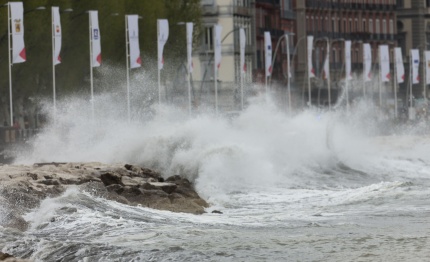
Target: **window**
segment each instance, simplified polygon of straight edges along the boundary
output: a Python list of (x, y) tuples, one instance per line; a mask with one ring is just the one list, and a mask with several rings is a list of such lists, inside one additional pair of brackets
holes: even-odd
[(380, 33), (380, 23), (379, 19), (376, 19), (375, 29), (375, 33), (378, 34)]
[(394, 24), (393, 19), (390, 19), (389, 24), (390, 22), (389, 26), (390, 28), (389, 27), (389, 32), (390, 34), (394, 34)]
[(373, 20), (371, 19), (369, 19), (369, 31), (368, 29), (369, 33), (373, 33), (374, 32), (373, 27)]
[(353, 30), (352, 20), (350, 17), (349, 22), (349, 28), (348, 32), (352, 32)]
[(382, 33), (384, 34), (387, 34), (387, 24), (385, 19), (383, 19), (382, 22), (382, 27), (383, 25), (382, 31), (383, 29)]
[(362, 24), (362, 32), (367, 32), (366, 21), (367, 20), (363, 19)]
[(204, 31), (204, 44), (206, 48), (207, 51), (213, 50), (213, 28), (211, 25), (210, 27), (206, 27)]

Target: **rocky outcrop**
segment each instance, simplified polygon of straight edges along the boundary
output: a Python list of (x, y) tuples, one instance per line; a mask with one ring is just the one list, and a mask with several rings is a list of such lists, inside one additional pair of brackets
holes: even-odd
[(192, 184), (186, 179), (179, 176), (173, 176), (165, 179), (157, 172), (149, 169), (131, 165), (106, 165), (99, 163), (40, 163), (32, 166), (24, 166), (10, 165), (0, 166), (0, 208), (4, 207), (9, 212), (0, 218), (0, 225), (25, 230), (28, 226), (26, 222), (21, 216), (30, 209), (37, 207), (43, 199), (60, 195), (69, 187), (73, 185), (101, 197), (129, 205), (139, 205), (151, 208), (176, 212), (184, 212), (196, 214), (202, 214), (208, 205), (195, 191)]

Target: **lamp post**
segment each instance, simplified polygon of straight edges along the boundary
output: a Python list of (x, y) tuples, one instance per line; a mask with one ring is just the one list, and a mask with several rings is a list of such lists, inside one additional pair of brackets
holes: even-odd
[[(291, 98), (290, 79), (291, 78), (290, 71), (290, 60), (289, 41), (289, 35), (294, 35), (294, 33), (288, 32), (286, 32), (283, 36), (279, 38), (277, 43), (272, 61), (271, 66), (272, 64), (272, 70), (273, 70), (278, 48), (280, 43), (284, 38), (286, 42), (287, 54), (287, 65), (288, 69), (287, 78), (287, 86), (288, 98), (289, 112), (291, 113), (292, 110), (291, 105)], [(271, 80), (271, 75), (270, 78)]]

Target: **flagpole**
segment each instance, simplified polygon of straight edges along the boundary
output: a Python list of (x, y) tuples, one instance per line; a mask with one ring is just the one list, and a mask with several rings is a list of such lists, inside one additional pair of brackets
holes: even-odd
[(217, 76), (218, 72), (216, 63), (214, 63), (214, 79), (215, 95), (215, 108), (216, 114), (218, 117), (218, 91), (217, 80)]
[(287, 74), (287, 80), (288, 96), (288, 100), (289, 112), (291, 115), (292, 110), (291, 101), (291, 95), (290, 78), (291, 78), (290, 74), (291, 70), (290, 59), (289, 39), (289, 35), (287, 34), (285, 34), (287, 45), (286, 43), (287, 49), (287, 65), (288, 69)]
[(89, 36), (90, 54), (90, 81), (91, 99), (91, 112), (93, 120), (94, 120), (94, 101), (93, 82), (93, 56), (92, 41), (93, 43), (92, 34), (92, 25), (91, 12), (93, 11), (90, 11), (89, 14)]
[(393, 78), (394, 84), (394, 97), (395, 103), (394, 101), (395, 113), (395, 117), (397, 120), (398, 115), (398, 111), (397, 96), (397, 84), (398, 86), (397, 77), (397, 57), (395, 49), (394, 50), (395, 59), (394, 62), (394, 80)]
[(327, 38), (326, 37), (327, 43), (327, 62), (328, 66), (327, 75), (328, 93), (329, 110), (331, 110), (331, 89), (330, 72), (330, 40)]
[(125, 22), (126, 28), (125, 32), (126, 44), (126, 67), (127, 81), (126, 79), (127, 85), (127, 111), (128, 121), (129, 123), (131, 119), (130, 104), (130, 81), (129, 70), (130, 72), (129, 66), (129, 62), (130, 56), (129, 52), (130, 52), (128, 36), (129, 32), (128, 17), (126, 14), (125, 18)]
[(160, 74), (160, 69), (159, 65), (160, 61), (159, 62), (160, 58), (159, 55), (160, 51), (159, 50), (160, 46), (158, 42), (159, 40), (158, 38), (160, 33), (159, 22), (157, 19), (157, 55), (157, 65), (158, 77), (158, 81), (159, 99), (159, 104), (161, 104), (161, 91)]
[(380, 111), (382, 108), (382, 80), (381, 76), (382, 70), (382, 65), (381, 54), (380, 45), (378, 48), (379, 65), (379, 103)]
[(52, 33), (52, 68), (53, 88), (53, 112), (54, 122), (56, 119), (56, 86), (55, 67), (55, 31), (54, 14), (53, 7), (51, 7), (51, 11)]
[(14, 125), (13, 124), (13, 110), (12, 91), (12, 75), (11, 71), (12, 63), (11, 50), (12, 52), (11, 45), (11, 12), (10, 3), (8, 3), (8, 45), (9, 65), (9, 86), (10, 106), (10, 126)]
[(412, 98), (413, 94), (412, 89), (413, 83), (412, 85), (413, 81), (412, 76), (413, 76), (412, 72), (413, 68), (413, 63), (414, 63), (413, 58), (411, 53), (410, 63), (412, 66), (410, 66), (410, 94), (409, 101), (410, 99), (409, 114), (409, 119), (412, 119), (411, 114), (412, 116), (412, 100), (413, 100)]

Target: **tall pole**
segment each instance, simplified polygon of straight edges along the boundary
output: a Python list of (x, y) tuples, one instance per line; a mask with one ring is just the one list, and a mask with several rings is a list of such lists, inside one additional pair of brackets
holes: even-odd
[(215, 106), (216, 114), (218, 117), (218, 93), (217, 80), (217, 76), (218, 72), (216, 63), (214, 63), (214, 79), (215, 95)]
[(52, 8), (51, 7), (52, 33), (52, 69), (53, 87), (53, 110), (54, 122), (56, 119), (56, 86), (55, 67), (55, 29), (54, 16), (54, 12)]
[(398, 116), (398, 110), (397, 91), (397, 84), (398, 86), (397, 77), (397, 59), (398, 59), (395, 52), (395, 48), (394, 51), (394, 55), (395, 57), (393, 65), (394, 73), (394, 80), (393, 78), (394, 84), (394, 98), (395, 116), (396, 120)]
[(187, 71), (187, 75), (188, 93), (188, 97), (189, 115), (191, 118), (192, 110), (191, 91), (191, 66), (192, 64), (191, 60), (192, 52), (192, 39), (193, 23), (185, 23), (186, 35), (186, 40), (187, 60), (187, 66), (186, 64)]
[(129, 70), (130, 72), (129, 66), (129, 62), (130, 56), (129, 52), (130, 52), (128, 35), (129, 33), (129, 31), (128, 18), (126, 14), (125, 18), (125, 22), (126, 28), (125, 32), (126, 46), (126, 70), (127, 80), (126, 78), (127, 86), (127, 111), (128, 121), (129, 123), (131, 119), (130, 100), (130, 81)]
[[(157, 64), (158, 78), (158, 82), (159, 98), (159, 104), (161, 104), (161, 91), (160, 74), (159, 62), (158, 59), (159, 59), (157, 55)], [(159, 24), (157, 20), (157, 40), (159, 35)], [(157, 50), (158, 54), (159, 52), (160, 45), (158, 44), (158, 40), (157, 41)]]
[(12, 76), (11, 72), (12, 62), (11, 51), (12, 53), (11, 42), (11, 36), (12, 38), (11, 31), (11, 12), (10, 3), (8, 3), (8, 46), (9, 66), (9, 86), (10, 106), (10, 124), (12, 127), (13, 123), (13, 110), (12, 91)]
[(92, 37), (92, 33), (91, 10), (89, 13), (89, 36), (90, 62), (90, 81), (91, 99), (91, 109), (92, 117), (94, 120), (94, 100), (93, 81), (93, 53), (92, 44), (93, 40)]
[[(309, 61), (307, 58), (308, 64), (307, 76), (308, 80), (308, 106), (311, 107), (311, 89), (310, 76), (310, 72), (309, 74), (311, 66), (309, 63)], [(312, 56), (312, 54), (307, 54), (309, 57), (309, 55)], [(306, 51), (309, 52), (309, 50)]]
[(290, 78), (291, 78), (290, 74), (291, 70), (290, 57), (289, 40), (289, 38), (288, 34), (285, 34), (286, 39), (287, 55), (287, 65), (288, 69), (287, 74), (287, 83), (288, 99), (289, 113), (293, 112), (292, 111), (291, 100), (291, 91), (290, 82), (291, 82)]
[(380, 52), (380, 46), (378, 49), (378, 57), (380, 58), (379, 65), (379, 72), (378, 76), (379, 82), (379, 105), (381, 111), (382, 108), (382, 80), (381, 76), (382, 68), (382, 62), (380, 57), (381, 53), (380, 55), (381, 50)]
[(327, 38), (326, 37), (327, 43), (327, 59), (328, 67), (327, 78), (328, 90), (329, 110), (331, 110), (331, 89), (330, 72), (330, 40)]

